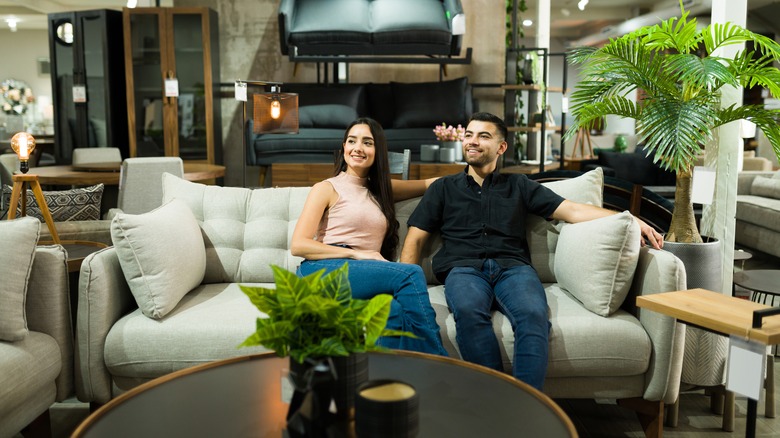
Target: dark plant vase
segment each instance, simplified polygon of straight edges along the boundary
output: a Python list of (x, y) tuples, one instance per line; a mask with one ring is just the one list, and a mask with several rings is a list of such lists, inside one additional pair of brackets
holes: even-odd
[[(354, 401), (357, 387), (368, 380), (368, 357), (364, 354), (353, 354), (345, 357), (333, 357), (307, 360), (302, 364), (290, 359), (290, 370), (289, 377), (295, 391), (287, 414), (287, 432), (291, 438), (304, 438), (342, 436), (354, 416)], [(335, 406), (335, 412), (330, 412), (331, 401)]]

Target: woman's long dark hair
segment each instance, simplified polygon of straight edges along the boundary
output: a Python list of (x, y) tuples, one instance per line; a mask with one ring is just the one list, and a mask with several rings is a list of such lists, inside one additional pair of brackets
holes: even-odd
[(398, 234), (399, 224), (395, 216), (395, 206), (390, 178), (387, 143), (384, 131), (380, 124), (371, 118), (362, 117), (353, 121), (346, 129), (340, 150), (335, 158), (335, 169), (334, 176), (346, 170), (347, 166), (344, 160), (344, 145), (348, 138), (352, 126), (363, 124), (368, 126), (374, 139), (375, 155), (374, 162), (369, 170), (367, 188), (377, 202), (387, 221), (388, 226), (383, 241), (380, 253), (387, 260), (394, 261), (398, 242)]

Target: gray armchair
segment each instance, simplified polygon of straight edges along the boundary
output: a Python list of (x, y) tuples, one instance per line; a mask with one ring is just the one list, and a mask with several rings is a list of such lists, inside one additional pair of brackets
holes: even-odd
[[(48, 409), (56, 401), (62, 401), (73, 393), (73, 336), (70, 307), (66, 251), (60, 246), (38, 246), (39, 223), (37, 219), (27, 217), (9, 221), (0, 221), (0, 246), (4, 249), (0, 257), (0, 276), (3, 280), (0, 297), (0, 437), (13, 436), (32, 422), (43, 435), (50, 435)], [(30, 266), (29, 271), (21, 267)], [(30, 276), (25, 280), (27, 271)]]

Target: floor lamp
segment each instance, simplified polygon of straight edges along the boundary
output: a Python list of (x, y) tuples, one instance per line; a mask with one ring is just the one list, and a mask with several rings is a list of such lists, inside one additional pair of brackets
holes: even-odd
[[(243, 149), (243, 186), (246, 187), (247, 148), (247, 134), (246, 130), (247, 116), (248, 86), (269, 86), (271, 91), (252, 94), (253, 124), (253, 134), (297, 134), (299, 129), (298, 106), (298, 93), (281, 93), (281, 83), (264, 81), (245, 81), (237, 80), (235, 84), (235, 99), (242, 102), (242, 125), (241, 130)], [(265, 174), (260, 175), (260, 186), (264, 186), (265, 180)]]
[(13, 181), (13, 188), (9, 206), (8, 219), (15, 219), (17, 208), (21, 200), (21, 216), (26, 216), (27, 186), (29, 184), (55, 244), (60, 244), (60, 240), (54, 224), (53, 219), (49, 210), (36, 174), (26, 174), (29, 170), (29, 161), (30, 155), (35, 148), (35, 140), (33, 136), (25, 132), (19, 132), (12, 137), (11, 142), (11, 146), (14, 151), (19, 157), (21, 175), (15, 173), (12, 177)]

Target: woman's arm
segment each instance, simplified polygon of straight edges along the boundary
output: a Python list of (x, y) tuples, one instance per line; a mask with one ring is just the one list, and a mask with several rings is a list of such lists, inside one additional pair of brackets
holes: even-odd
[(322, 181), (313, 186), (306, 200), (293, 233), (290, 248), (292, 255), (302, 257), (309, 260), (315, 260), (341, 258), (385, 260), (378, 252), (358, 251), (351, 249), (321, 243), (314, 238), (326, 209), (334, 205), (338, 199), (338, 194), (330, 183)]
[(394, 201), (396, 202), (416, 197), (422, 196), (433, 181), (439, 178), (437, 177), (421, 180), (404, 180), (392, 179), (391, 181)]

